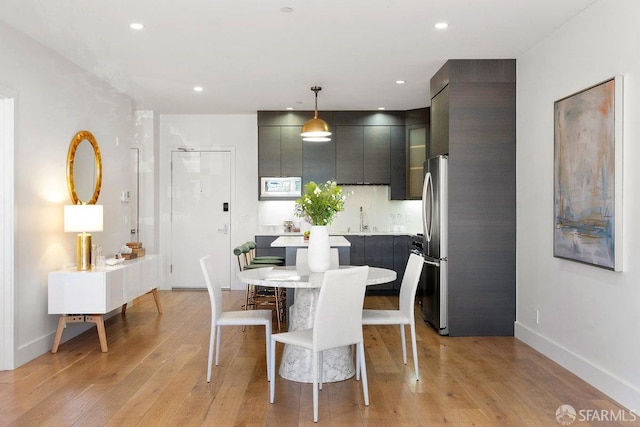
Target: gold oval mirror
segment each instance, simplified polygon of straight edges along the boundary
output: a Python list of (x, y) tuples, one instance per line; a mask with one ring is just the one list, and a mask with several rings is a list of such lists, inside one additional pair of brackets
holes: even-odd
[(73, 138), (70, 145), (67, 158), (67, 184), (71, 200), (73, 204), (96, 204), (101, 187), (102, 175), (102, 168), (100, 151), (97, 143), (91, 132), (87, 131), (79, 131)]

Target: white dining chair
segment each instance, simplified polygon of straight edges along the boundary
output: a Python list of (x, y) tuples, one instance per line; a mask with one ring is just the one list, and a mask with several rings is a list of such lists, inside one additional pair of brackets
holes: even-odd
[(401, 284), (399, 299), (399, 310), (387, 310), (367, 309), (363, 310), (362, 319), (363, 325), (400, 325), (400, 331), (402, 344), (403, 364), (407, 364), (405, 325), (409, 325), (412, 342), (412, 348), (416, 380), (419, 380), (414, 311), (416, 290), (419, 282), (424, 262), (422, 256), (412, 253), (409, 258)]
[(271, 336), (270, 360), (270, 403), (274, 403), (275, 391), (275, 358), (276, 342), (300, 347), (312, 351), (313, 395), (313, 414), (314, 422), (318, 422), (318, 392), (322, 387), (322, 351), (330, 349), (355, 344), (357, 348), (356, 358), (361, 371), (364, 400), (365, 406), (369, 405), (368, 389), (362, 327), (362, 309), (366, 287), (366, 282), (369, 266), (362, 266), (337, 270), (328, 270), (324, 275), (318, 298), (312, 329), (307, 329), (275, 334)]
[(218, 366), (219, 361), (221, 326), (230, 326), (263, 325), (265, 328), (267, 375), (267, 379), (271, 378), (269, 371), (270, 367), (269, 360), (269, 348), (272, 329), (272, 310), (266, 310), (222, 311), (222, 293), (220, 285), (216, 277), (212, 275), (213, 268), (210, 255), (200, 258), (200, 265), (206, 284), (210, 300), (211, 310), (211, 326), (208, 358), (207, 379), (209, 383), (211, 379), (214, 344), (215, 342), (215, 365)]

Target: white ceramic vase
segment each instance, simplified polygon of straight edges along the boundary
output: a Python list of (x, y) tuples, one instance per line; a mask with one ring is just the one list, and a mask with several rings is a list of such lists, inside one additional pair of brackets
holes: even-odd
[(330, 247), (328, 230), (326, 226), (312, 226), (310, 231), (308, 247), (308, 264), (310, 272), (323, 272), (329, 270), (330, 266)]

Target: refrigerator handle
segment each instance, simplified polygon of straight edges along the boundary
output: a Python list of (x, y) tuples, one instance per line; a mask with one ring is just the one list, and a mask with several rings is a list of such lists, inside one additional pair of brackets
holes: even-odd
[(424, 259), (424, 263), (435, 266), (439, 267), (440, 266), (440, 262), (428, 260), (429, 259)]
[[(427, 172), (425, 176), (425, 182), (423, 188), (422, 200), (423, 216), (423, 224), (425, 240), (430, 243), (431, 239), (432, 224), (433, 214), (433, 182), (431, 172)], [(428, 212), (427, 211), (427, 197), (429, 197)]]

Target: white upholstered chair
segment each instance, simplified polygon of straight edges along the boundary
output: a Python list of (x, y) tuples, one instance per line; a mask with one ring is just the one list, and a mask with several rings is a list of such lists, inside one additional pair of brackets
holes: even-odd
[(415, 296), (423, 266), (423, 258), (419, 255), (412, 253), (409, 258), (401, 284), (398, 310), (380, 310), (364, 309), (362, 317), (363, 325), (400, 325), (400, 330), (402, 345), (403, 359), (403, 363), (407, 364), (406, 346), (405, 329), (405, 325), (409, 325), (411, 334), (413, 355), (416, 380), (419, 379), (414, 312)]
[(264, 310), (222, 311), (222, 292), (217, 278), (212, 275), (213, 268), (210, 256), (208, 255), (200, 258), (200, 264), (207, 288), (210, 299), (211, 309), (211, 326), (208, 359), (207, 376), (207, 382), (210, 382), (211, 378), (214, 344), (215, 342), (215, 365), (217, 366), (219, 362), (220, 340), (221, 326), (236, 325), (234, 326), (257, 325), (265, 326), (267, 376), (268, 380), (270, 377), (269, 350), (270, 340), (272, 329), (272, 310)]
[(369, 405), (368, 389), (362, 327), (362, 309), (366, 287), (366, 282), (369, 266), (362, 266), (325, 272), (317, 303), (312, 329), (299, 330), (271, 335), (270, 362), (269, 371), (271, 375), (270, 390), (270, 402), (274, 404), (275, 390), (275, 358), (276, 342), (301, 347), (312, 351), (313, 355), (312, 369), (313, 375), (313, 412), (314, 422), (318, 421), (318, 390), (322, 388), (322, 351), (330, 349), (355, 344), (357, 349), (357, 360), (361, 371), (364, 400), (365, 405)]

